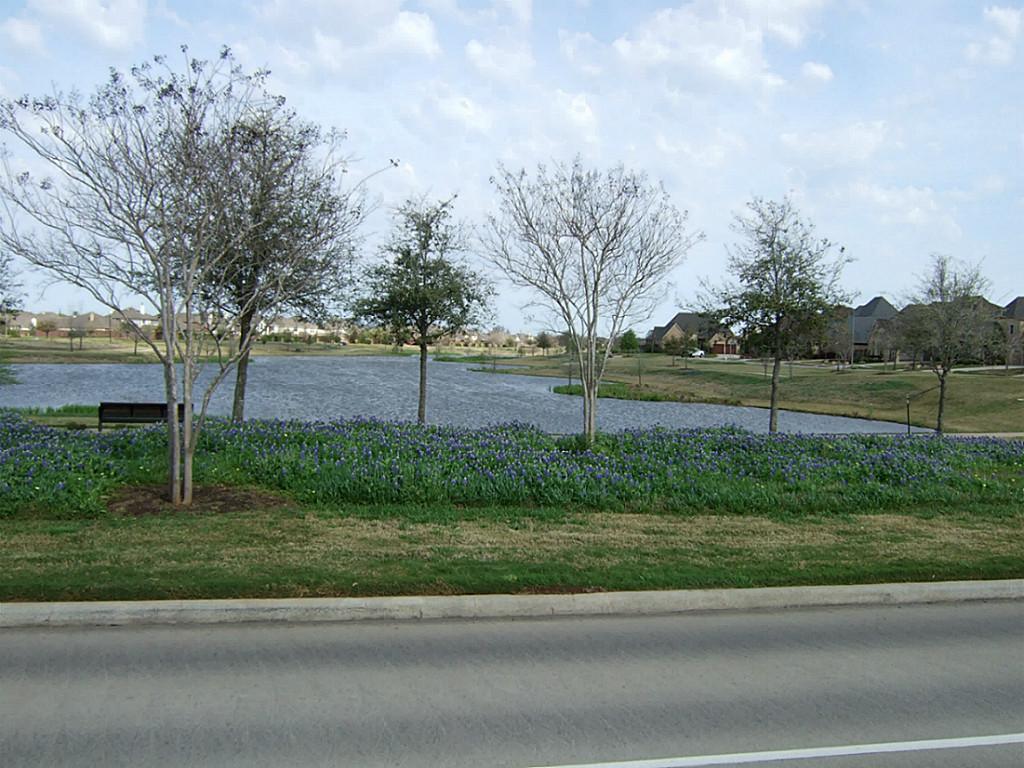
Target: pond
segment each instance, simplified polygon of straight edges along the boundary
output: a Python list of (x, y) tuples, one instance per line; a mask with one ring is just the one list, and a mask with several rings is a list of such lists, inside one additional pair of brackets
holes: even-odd
[[(362, 417), (389, 420), (416, 420), (418, 365), (417, 357), (351, 357), (254, 357), (251, 363), (245, 415), (250, 418), (313, 420), (348, 419)], [(550, 389), (561, 380), (501, 373), (473, 372), (466, 364), (429, 362), (427, 418), (430, 423), (471, 427), (510, 422), (530, 423), (553, 433), (574, 433), (582, 430), (581, 398), (554, 394)], [(161, 365), (137, 364), (24, 364), (11, 366), (19, 383), (0, 387), (0, 406), (39, 407), (97, 403), (101, 401), (160, 401), (164, 397)], [(601, 399), (598, 405), (598, 429), (607, 431), (660, 426), (679, 428), (734, 426), (757, 432), (767, 432), (767, 409), (732, 406)], [(810, 433), (873, 433), (902, 431), (901, 424), (785, 411), (779, 415), (780, 431)], [(219, 387), (209, 410), (214, 415), (229, 415), (233, 376)]]

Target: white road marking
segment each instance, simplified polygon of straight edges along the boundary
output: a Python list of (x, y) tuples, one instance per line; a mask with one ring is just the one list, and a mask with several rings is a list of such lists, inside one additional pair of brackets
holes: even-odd
[(698, 756), (617, 762), (609, 762), (556, 766), (549, 766), (545, 768), (689, 768), (705, 766), (763, 763), (793, 760), (902, 752), (926, 751), (1001, 745), (1024, 744), (1024, 732), (998, 735), (853, 745)]

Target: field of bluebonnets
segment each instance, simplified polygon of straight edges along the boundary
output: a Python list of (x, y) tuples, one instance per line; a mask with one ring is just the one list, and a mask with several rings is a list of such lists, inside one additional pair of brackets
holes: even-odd
[[(465, 429), (363, 420), (323, 423), (252, 421), (240, 425), (214, 419), (205, 427), (196, 465), (196, 483), (238, 484), (282, 491), (303, 504), (374, 503), (555, 506), (607, 510), (752, 513), (756, 514), (857, 513), (884, 510), (928, 511), (953, 506), (1012, 511), (1024, 506), (1024, 441), (890, 436), (767, 436), (727, 429), (707, 431), (646, 430), (602, 436), (591, 449), (522, 424)], [(9, 410), (0, 412), (0, 516), (41, 513), (48, 516), (91, 517), (105, 514), (105, 498), (118, 486), (161, 482), (165, 470), (165, 427), (159, 426), (103, 432), (70, 431), (38, 425)]]

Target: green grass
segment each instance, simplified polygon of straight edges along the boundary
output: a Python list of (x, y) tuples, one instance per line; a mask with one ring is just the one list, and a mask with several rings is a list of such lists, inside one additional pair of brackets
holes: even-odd
[(0, 600), (80, 600), (492, 593), (730, 587), (1005, 578), (1024, 576), (1024, 515), (980, 519), (968, 513), (918, 516), (909, 513), (779, 521), (761, 517), (632, 515), (569, 511), (552, 518), (528, 508), (489, 507), (464, 511), (456, 507), (397, 505), (383, 510), (344, 506), (325, 509), (264, 509), (224, 514), (194, 514), (141, 518), (106, 517), (90, 521), (12, 520), (0, 522), (5, 544), (0, 551)]
[[(937, 378), (930, 370), (893, 370), (877, 366), (864, 366), (838, 371), (831, 365), (812, 363), (783, 366), (780, 387), (780, 406), (784, 409), (905, 423), (907, 395), (912, 395), (911, 420), (915, 426), (934, 427), (937, 413), (938, 391), (917, 395), (936, 386)], [(755, 361), (674, 358), (661, 354), (643, 354), (629, 357), (617, 356), (610, 359), (604, 383), (627, 385), (626, 396), (636, 386), (638, 366), (642, 366), (642, 392), (660, 394), (673, 401), (730, 404), (766, 407), (770, 401), (770, 368)], [(975, 433), (998, 432), (1024, 432), (1024, 379), (1018, 376), (953, 373), (949, 378), (945, 418), (947, 431)], [(516, 374), (540, 375), (565, 380), (573, 362), (565, 355), (516, 359), (512, 364)]]
[[(643, 385), (631, 384), (619, 381), (601, 382), (597, 390), (597, 396), (618, 400), (642, 400), (650, 402), (708, 402), (709, 400), (686, 399), (686, 395), (645, 388)], [(583, 395), (583, 386), (579, 384), (558, 384), (550, 389), (556, 394)], [(714, 400), (720, 404), (739, 404), (739, 400), (721, 400)]]
[[(72, 350), (67, 339), (28, 337), (4, 339), (0, 351), (5, 362), (19, 364), (25, 363), (70, 364), (82, 363), (131, 364), (153, 364), (160, 361), (146, 344), (139, 344), (137, 349), (131, 340), (93, 337), (83, 339), (82, 349), (78, 349), (78, 339)], [(414, 347), (404, 347), (396, 350), (393, 345), (363, 344), (350, 344), (343, 346), (337, 344), (321, 342), (308, 344), (301, 340), (286, 342), (269, 341), (254, 344), (252, 352), (253, 356), (363, 356), (412, 355), (418, 353)], [(216, 358), (212, 355), (207, 358), (212, 361)]]
[(87, 416), (98, 417), (98, 405), (82, 404), (67, 404), (62, 406), (52, 407), (29, 407), (14, 409), (18, 412), (27, 416), (39, 416), (43, 417), (64, 416)]

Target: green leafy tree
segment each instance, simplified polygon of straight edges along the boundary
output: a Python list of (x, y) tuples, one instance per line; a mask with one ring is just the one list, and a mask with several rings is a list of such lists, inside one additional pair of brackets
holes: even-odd
[(672, 336), (662, 341), (662, 350), (672, 357), (672, 364), (675, 365), (675, 358), (683, 355), (688, 345), (687, 340), (680, 336)]
[(57, 330), (57, 324), (52, 320), (40, 320), (36, 326), (36, 330), (43, 333), (45, 338), (49, 339), (51, 333)]
[(450, 335), (482, 322), (493, 290), (486, 278), (455, 259), (465, 250), (465, 239), (461, 227), (452, 220), (452, 199), (440, 202), (408, 201), (396, 212), (393, 232), (389, 243), (383, 248), (384, 262), (371, 269), (366, 280), (366, 294), (355, 304), (355, 314), (364, 320), (387, 325), (398, 338), (409, 335), (420, 350), (418, 421), (424, 424), (426, 416), (428, 346), (443, 336)]
[(949, 374), (957, 364), (982, 358), (991, 342), (995, 313), (982, 295), (989, 285), (978, 267), (954, 260), (945, 255), (932, 255), (930, 270), (921, 277), (916, 294), (912, 297), (913, 311), (906, 314), (903, 331), (920, 348), (927, 363), (938, 379), (939, 395), (936, 430), (940, 435), (944, 430), (945, 405)]
[(251, 339), (269, 319), (278, 314), (295, 315), (303, 319), (324, 322), (332, 315), (333, 303), (343, 296), (348, 286), (357, 242), (357, 231), (367, 211), (362, 182), (344, 191), (339, 183), (347, 164), (337, 151), (344, 135), (334, 131), (324, 134), (318, 126), (301, 120), (294, 112), (284, 109), (283, 102), (275, 99), (244, 115), (237, 123), (225, 127), (222, 141), (233, 146), (236, 157), (225, 214), (221, 219), (222, 235), (229, 256), (207, 274), (209, 299), (230, 322), (242, 348), (236, 367), (231, 419), (243, 420)]
[(747, 213), (736, 216), (733, 228), (741, 240), (729, 250), (728, 269), (735, 281), (712, 289), (706, 300), (708, 312), (718, 323), (728, 327), (739, 326), (747, 343), (763, 348), (773, 359), (771, 384), (769, 432), (778, 430), (778, 394), (782, 360), (798, 342), (824, 326), (836, 306), (846, 298), (839, 286), (841, 271), (846, 262), (841, 248), (837, 258), (829, 259), (833, 245), (829, 240), (817, 237), (812, 224), (802, 219), (789, 198), (779, 202), (755, 198), (747, 206)]
[(627, 329), (621, 336), (619, 340), (619, 348), (622, 353), (630, 354), (638, 352), (640, 347), (638, 338), (636, 334), (632, 329)]
[(548, 350), (554, 346), (554, 340), (551, 334), (546, 331), (543, 331), (536, 336), (536, 343), (537, 347), (542, 350), (542, 354), (546, 355)]

